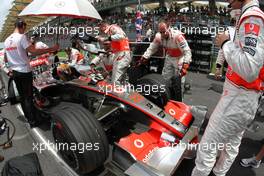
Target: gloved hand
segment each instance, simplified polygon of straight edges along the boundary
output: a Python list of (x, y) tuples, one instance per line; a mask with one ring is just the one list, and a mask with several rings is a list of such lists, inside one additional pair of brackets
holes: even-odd
[(13, 77), (13, 71), (11, 70), (9, 70), (7, 74), (9, 77)]
[(222, 72), (220, 68), (216, 68), (215, 77), (216, 79), (220, 79), (222, 75), (222, 73), (220, 72)]
[(187, 63), (183, 63), (182, 70), (181, 68), (180, 76), (182, 77), (186, 75), (188, 71), (187, 71), (189, 67), (189, 64)]
[(137, 62), (135, 67), (138, 67), (142, 65), (146, 65), (148, 63), (148, 59), (147, 59), (142, 56), (140, 60)]

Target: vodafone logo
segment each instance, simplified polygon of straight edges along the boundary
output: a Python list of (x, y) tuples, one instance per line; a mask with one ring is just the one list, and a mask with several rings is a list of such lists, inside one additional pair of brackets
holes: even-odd
[(169, 109), (169, 111), (170, 115), (174, 116), (176, 113), (174, 109)]
[(255, 26), (254, 24), (250, 24), (249, 27), (252, 32)]
[(136, 139), (135, 141), (134, 139), (134, 145), (138, 148), (143, 148), (144, 146), (143, 140), (142, 142), (140, 139)]

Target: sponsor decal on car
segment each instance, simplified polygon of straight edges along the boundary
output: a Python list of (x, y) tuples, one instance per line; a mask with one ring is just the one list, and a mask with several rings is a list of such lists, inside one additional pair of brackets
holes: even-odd
[(175, 110), (173, 109), (169, 109), (169, 114), (173, 116), (176, 114)]
[(152, 149), (147, 153), (142, 161), (145, 163), (147, 162), (155, 151), (159, 149), (159, 147), (156, 147)]
[(144, 142), (142, 140), (138, 139), (137, 139), (135, 140), (134, 141), (134, 145), (138, 148), (143, 148), (144, 146)]
[(147, 107), (151, 110), (154, 106), (150, 103), (147, 103), (146, 106)]
[(129, 98), (129, 99), (135, 103), (139, 103), (143, 101), (144, 99), (144, 97), (137, 93), (134, 93), (130, 95)]
[(163, 110), (161, 111), (157, 114), (160, 118), (164, 118), (166, 115), (164, 111)]

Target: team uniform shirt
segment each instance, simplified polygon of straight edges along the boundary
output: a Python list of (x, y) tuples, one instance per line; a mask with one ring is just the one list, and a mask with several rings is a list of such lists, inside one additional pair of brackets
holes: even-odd
[[(229, 41), (224, 44), (223, 47), (224, 56), (229, 66), (228, 71), (226, 77), (233, 83), (237, 85), (248, 89), (252, 89), (259, 90), (261, 85), (259, 84), (263, 84), (263, 77), (262, 81), (258, 79), (261, 75), (261, 71), (263, 66), (264, 60), (264, 16), (263, 12), (259, 9), (257, 1), (253, 1), (247, 4), (242, 10), (242, 15), (236, 27), (236, 35), (234, 41)], [(252, 85), (253, 81), (257, 84)], [(242, 86), (241, 82), (244, 82)]]
[[(224, 53), (222, 49), (220, 49), (218, 53), (217, 60), (216, 59), (216, 64), (218, 64), (222, 66), (223, 66), (223, 65), (225, 61)], [(224, 33), (227, 33), (225, 34), (229, 35), (231, 41), (232, 40), (233, 42), (235, 35), (235, 27), (228, 27), (228, 31)]]
[(191, 58), (192, 56), (191, 51), (188, 44), (183, 35), (179, 30), (175, 30), (171, 28), (169, 30), (170, 35), (168, 39), (162, 39), (160, 33), (157, 33), (154, 40), (153, 41), (150, 45), (146, 52), (144, 53), (143, 57), (147, 59), (148, 59), (155, 53), (156, 53), (159, 47), (160, 46), (164, 47), (166, 51), (166, 56), (169, 57), (176, 58), (180, 58), (184, 57), (183, 60), (184, 63), (190, 63), (192, 59)]
[[(189, 64), (192, 60), (192, 57), (191, 50), (189, 47), (187, 42), (184, 37), (182, 32), (181, 31), (170, 28), (169, 30), (168, 28), (169, 35), (168, 39), (162, 39), (160, 32), (156, 34), (154, 39), (143, 56), (144, 58), (148, 59), (155, 53), (156, 53), (160, 46), (164, 48), (166, 53), (163, 70), (162, 71), (163, 78), (166, 80), (170, 80), (173, 76), (178, 75), (180, 75), (184, 64), (185, 63)], [(183, 85), (185, 84), (185, 80), (184, 75), (181, 80)]]
[(30, 43), (24, 34), (14, 33), (13, 33), (6, 39), (4, 43), (7, 60), (11, 69), (19, 72), (26, 73), (31, 72), (30, 61), (30, 60), (28, 57), (26, 49), (30, 46)]
[(71, 52), (70, 57), (71, 62), (70, 65), (77, 65), (75, 64), (79, 65), (83, 64), (84, 60), (84, 58), (82, 54), (81, 55), (80, 51), (74, 48), (71, 48)]
[(119, 26), (115, 25), (110, 25), (106, 30), (105, 32), (107, 35), (110, 41), (112, 56), (113, 65), (111, 81), (117, 84), (122, 84), (123, 81), (124, 83), (125, 78), (125, 74), (131, 62), (130, 48), (128, 39), (124, 31)]
[[(206, 129), (199, 144), (201, 146), (208, 146), (208, 143), (225, 146), (222, 151), (216, 147), (199, 147), (196, 157), (196, 166), (192, 172), (192, 176), (207, 176), (213, 171), (214, 175), (225, 176), (237, 156), (239, 152), (239, 147), (244, 133), (248, 125), (252, 123), (258, 108), (259, 99), (261, 95), (261, 91), (258, 91), (258, 85), (254, 83), (254, 80), (258, 79), (260, 71), (263, 66), (264, 54), (264, 32), (262, 14), (256, 1), (250, 1), (242, 9), (242, 16), (238, 22), (237, 29), (234, 41), (228, 41), (222, 47), (224, 55), (230, 70), (227, 72), (222, 95), (210, 118)], [(249, 84), (254, 87), (248, 88)], [(259, 12), (259, 17), (255, 14)], [(246, 84), (241, 84), (244, 80)], [(220, 157), (217, 159), (218, 153)]]
[(128, 38), (127, 37), (125, 33), (119, 26), (115, 25), (110, 25), (106, 30), (106, 34), (107, 34), (110, 40), (111, 48), (112, 52), (115, 53), (127, 51), (130, 51)]

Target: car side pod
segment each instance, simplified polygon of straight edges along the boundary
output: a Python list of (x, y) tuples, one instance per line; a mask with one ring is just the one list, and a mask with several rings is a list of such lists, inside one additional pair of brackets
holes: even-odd
[(194, 121), (192, 125), (193, 126), (199, 129), (199, 131), (200, 131), (203, 124), (207, 116), (208, 108), (205, 106), (191, 106), (191, 111), (193, 118), (194, 116)]

